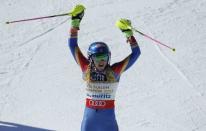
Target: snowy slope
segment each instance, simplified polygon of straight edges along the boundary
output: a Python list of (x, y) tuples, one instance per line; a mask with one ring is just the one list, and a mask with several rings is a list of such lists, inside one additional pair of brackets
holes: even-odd
[(40, 131), (46, 130), (71, 131), (79, 131), (84, 108), (84, 90), (85, 84), (82, 79), (81, 72), (79, 68), (74, 61), (67, 45), (68, 33), (70, 26), (70, 22), (67, 17), (56, 18), (6, 25), (6, 21), (68, 12), (75, 4), (82, 3), (87, 7), (86, 12), (81, 24), (81, 29), (79, 35), (79, 45), (85, 55), (89, 44), (94, 41), (102, 41), (107, 42), (112, 52), (112, 63), (116, 62), (127, 56), (130, 52), (130, 47), (126, 44), (124, 36), (114, 25), (115, 21), (122, 17), (131, 19), (134, 26), (143, 32), (177, 49), (178, 50), (174, 53), (166, 48), (155, 45), (153, 42), (137, 34), (135, 34), (141, 48), (142, 54), (135, 65), (122, 75), (117, 93), (116, 100), (116, 114), (119, 127), (121, 131), (206, 131), (206, 67), (205, 69), (206, 61), (206, 0), (143, 0), (145, 1), (123, 0), (108, 1), (102, 0), (75, 1), (61, 0), (56, 1), (40, 0), (31, 1), (25, 0), (14, 1), (10, 0), (2, 0), (0, 7), (0, 114), (0, 131), (19, 131), (23, 130)]

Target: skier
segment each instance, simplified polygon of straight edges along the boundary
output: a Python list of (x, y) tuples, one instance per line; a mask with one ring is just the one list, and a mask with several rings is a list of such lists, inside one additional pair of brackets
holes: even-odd
[(81, 127), (81, 131), (118, 131), (118, 127), (115, 116), (115, 104), (114, 106), (116, 89), (120, 79), (121, 74), (133, 65), (139, 56), (140, 54), (140, 50), (136, 40), (133, 35), (133, 31), (128, 27), (131, 27), (131, 22), (126, 19), (122, 19), (116, 23), (120, 30), (126, 35), (127, 41), (131, 47), (132, 53), (127, 57), (123, 60), (110, 66), (111, 53), (109, 47), (103, 42), (95, 42), (90, 45), (87, 53), (88, 57), (86, 58), (82, 53), (79, 48), (77, 43), (79, 26), (84, 14), (85, 7), (82, 5), (76, 5), (70, 13), (72, 17), (70, 33), (69, 44), (70, 49), (75, 60), (80, 66), (83, 74), (83, 79), (87, 82), (86, 93), (86, 105), (82, 122)]

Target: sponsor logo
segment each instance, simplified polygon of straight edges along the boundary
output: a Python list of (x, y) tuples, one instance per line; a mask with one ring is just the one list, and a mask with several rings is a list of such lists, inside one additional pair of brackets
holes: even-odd
[(108, 89), (112, 88), (108, 85), (96, 84), (90, 84), (86, 87), (90, 88), (95, 89), (93, 88), (98, 89)]
[(92, 106), (106, 106), (106, 102), (104, 101), (99, 101), (89, 100), (89, 105)]
[(111, 95), (109, 94), (91, 94), (91, 96), (88, 92), (87, 95), (88, 97), (99, 98), (111, 98)]

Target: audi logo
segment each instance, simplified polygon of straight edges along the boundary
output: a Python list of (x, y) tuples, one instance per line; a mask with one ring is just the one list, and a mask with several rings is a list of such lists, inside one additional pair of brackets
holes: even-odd
[(90, 100), (89, 103), (90, 106), (105, 106), (106, 104), (106, 102), (104, 101), (98, 101)]

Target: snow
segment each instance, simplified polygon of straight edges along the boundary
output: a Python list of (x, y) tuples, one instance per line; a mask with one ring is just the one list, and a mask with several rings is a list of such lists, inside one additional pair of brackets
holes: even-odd
[(68, 131), (79, 131), (83, 115), (85, 100), (85, 85), (79, 68), (76, 64), (67, 45), (67, 40), (69, 36), (70, 20), (66, 17), (62, 17), (5, 25), (6, 21), (50, 15), (68, 12), (75, 5), (82, 2), (87, 8), (81, 24), (79, 35), (79, 45), (82, 51), (85, 55), (90, 42), (99, 41), (107, 42), (112, 52), (112, 63), (116, 62), (127, 56), (130, 52), (130, 47), (126, 43), (123, 34), (114, 26), (116, 21), (120, 18), (128, 18), (137, 29), (159, 40), (168, 45), (177, 48), (175, 53), (164, 47), (159, 46), (150, 40), (136, 33), (135, 36), (139, 43), (142, 53), (135, 65), (122, 75), (116, 98), (116, 117), (121, 131), (206, 131), (206, 67), (206, 4), (206, 0), (143, 0), (145, 1), (124, 0), (108, 1), (102, 0), (94, 1), (90, 0), (86, 1), (74, 0), (76, 1), (60, 0), (56, 1), (40, 0), (31, 1), (23, 0), (16, 1), (8, 0), (2, 0), (0, 7), (0, 106), (0, 131), (20, 131), (24, 130), (39, 131), (49, 130)]

